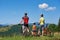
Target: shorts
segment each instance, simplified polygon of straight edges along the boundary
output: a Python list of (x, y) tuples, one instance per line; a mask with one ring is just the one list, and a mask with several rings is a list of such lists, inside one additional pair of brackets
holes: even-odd
[(44, 25), (40, 25), (40, 29), (41, 35), (44, 28)]
[(43, 30), (44, 29), (44, 25), (41, 25), (41, 29)]
[(24, 24), (25, 27), (29, 28), (28, 24)]
[(36, 30), (32, 30), (32, 32), (38, 32)]

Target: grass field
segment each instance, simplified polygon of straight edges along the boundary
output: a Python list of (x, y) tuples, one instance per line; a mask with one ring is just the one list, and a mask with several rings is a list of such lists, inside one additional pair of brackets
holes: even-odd
[(20, 35), (9, 37), (0, 37), (0, 40), (60, 40), (60, 33), (58, 36), (56, 33), (56, 35), (52, 37), (44, 36), (37, 37), (35, 36), (27, 36), (27, 37)]

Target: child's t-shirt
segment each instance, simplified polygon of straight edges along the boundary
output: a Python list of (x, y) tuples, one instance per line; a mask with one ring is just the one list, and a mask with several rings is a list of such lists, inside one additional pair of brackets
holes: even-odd
[(36, 25), (33, 25), (32, 30), (36, 30)]

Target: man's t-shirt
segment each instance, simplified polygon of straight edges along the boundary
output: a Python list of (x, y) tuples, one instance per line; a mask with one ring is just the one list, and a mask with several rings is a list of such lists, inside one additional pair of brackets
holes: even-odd
[(23, 16), (25, 17), (22, 17), (24, 22), (24, 24), (28, 24), (29, 18), (30, 17), (25, 16), (27, 17)]
[(44, 25), (44, 21), (45, 21), (44, 17), (41, 17), (40, 20), (40, 25)]

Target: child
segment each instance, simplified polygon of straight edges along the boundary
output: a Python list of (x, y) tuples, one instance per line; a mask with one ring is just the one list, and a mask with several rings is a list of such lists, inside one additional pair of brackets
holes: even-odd
[(36, 34), (37, 30), (36, 32), (37, 27), (36, 29), (36, 23), (33, 23), (32, 30), (32, 35), (35, 36), (36, 36), (37, 32)]

